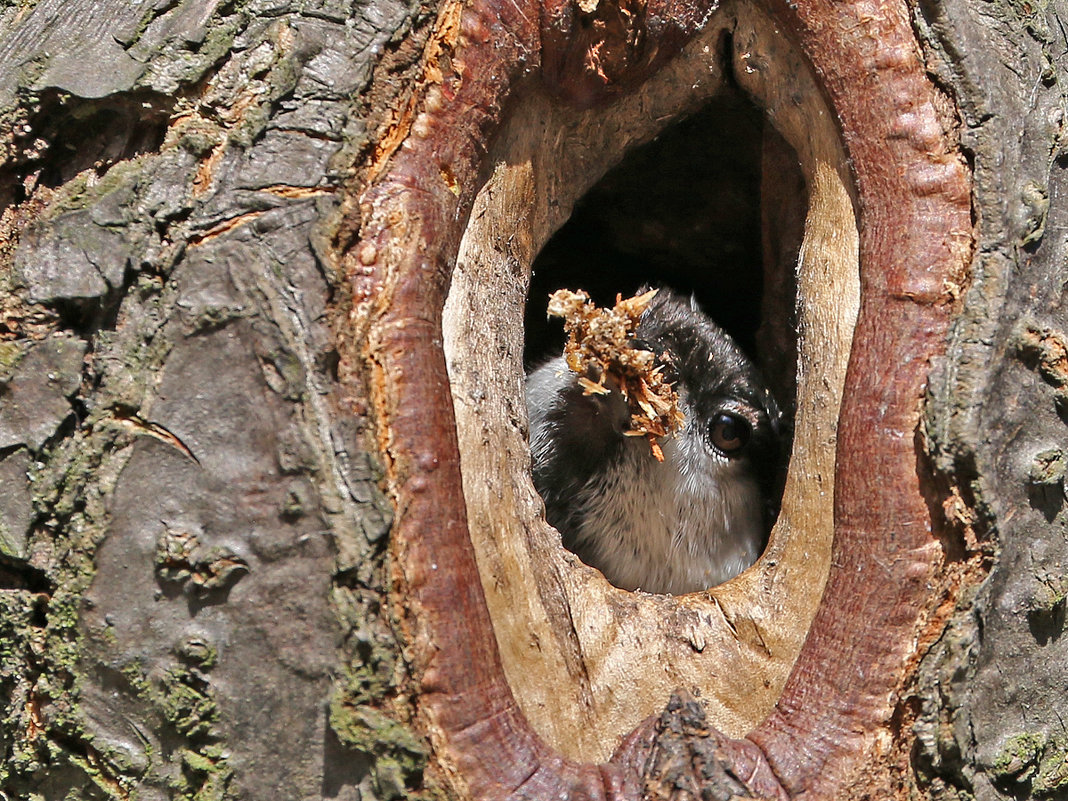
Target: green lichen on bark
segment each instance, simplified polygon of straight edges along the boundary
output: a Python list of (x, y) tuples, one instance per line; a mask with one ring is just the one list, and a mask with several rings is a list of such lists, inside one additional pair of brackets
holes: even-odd
[[(81, 427), (40, 454), (33, 475), (34, 506), (39, 522), (30, 550), (48, 578), (49, 591), (15, 596), (0, 592), (2, 598), (25, 596), (20, 604), (0, 605), (0, 631), (6, 644), (0, 676), (5, 705), (0, 726), (0, 790), (14, 797), (29, 797), (42, 782), (66, 781), (69, 798), (124, 798), (147, 779), (169, 787), (173, 798), (202, 801), (224, 798), (233, 774), (214, 726), (219, 714), (206, 674), (218, 658), (210, 647), (192, 642), (177, 655), (179, 665), (150, 681), (133, 669), (125, 674), (128, 681), (163, 724), (173, 729), (182, 745), (168, 755), (155, 754), (148, 768), (130, 764), (125, 754), (96, 742), (79, 708), (81, 674), (86, 668), (86, 646), (79, 624), (84, 595), (94, 576), (93, 555), (107, 533), (109, 522), (107, 502), (135, 438), (148, 434), (115, 414), (116, 407), (139, 406), (168, 350), (163, 337), (148, 336), (134, 324), (124, 332), (100, 332), (96, 352), (109, 355), (123, 379), (116, 382), (108, 369), (98, 376), (98, 394), (86, 400), (91, 410)], [(136, 283), (128, 302), (147, 305), (135, 320), (153, 319), (152, 307), (161, 301), (157, 283), (150, 292), (138, 293)], [(18, 682), (2, 679), (6, 676), (19, 676)]]
[(1039, 762), (1038, 773), (1031, 788), (1036, 798), (1047, 798), (1051, 799), (1062, 798), (1068, 793), (1068, 737), (1059, 737), (1048, 741)]
[(1044, 733), (1024, 732), (1009, 736), (991, 767), (991, 774), (997, 786), (1015, 796), (1024, 793), (1035, 799), (1060, 799), (1068, 792), (1068, 736), (1047, 737)]
[(19, 737), (18, 733), (26, 729), (32, 712), (29, 700), (34, 678), (24, 668), (43, 651), (43, 635), (33, 623), (39, 609), (38, 601), (34, 593), (23, 590), (0, 591), (0, 700), (2, 704), (0, 724), (0, 747), (2, 754), (0, 761), (0, 788), (8, 787), (10, 780), (35, 762), (34, 747), (29, 737)]
[(46, 223), (50, 220), (63, 214), (91, 207), (113, 193), (118, 192), (132, 193), (136, 187), (148, 156), (143, 155), (115, 163), (102, 174), (92, 169), (83, 171), (57, 189), (51, 198), (46, 213), (37, 219), (36, 224)]
[(1037, 764), (1045, 744), (1045, 736), (1033, 733), (1025, 733), (1012, 736), (1006, 742), (1002, 751), (996, 759), (991, 772), (997, 781), (1016, 783), (1032, 780), (1037, 770)]
[(0, 638), (6, 645), (0, 651), (0, 748), (0, 790), (13, 797), (30, 797), (43, 782), (63, 784), (72, 798), (123, 798), (134, 785), (135, 777), (123, 769), (122, 761), (94, 742), (79, 712), (79, 678), (83, 644), (78, 624), (84, 593), (93, 577), (92, 554), (104, 533), (107, 517), (103, 500), (123, 460), (115, 448), (114, 432), (80, 431), (41, 454), (34, 476), (35, 506), (40, 522), (31, 541), (32, 560), (44, 576), (46, 585), (34, 591), (0, 591)]
[(179, 801), (218, 801), (233, 797), (230, 789), (234, 774), (227, 755), (227, 750), (218, 729), (220, 711), (208, 674), (217, 663), (218, 655), (212, 646), (196, 638), (184, 640), (176, 650), (177, 664), (158, 675), (148, 675), (141, 665), (128, 664), (123, 672), (134, 692), (158, 720), (177, 734), (180, 745), (166, 754), (157, 754), (138, 782), (167, 787), (170, 797)]
[[(446, 792), (427, 773), (430, 747), (416, 732), (411, 720), (412, 711), (409, 705), (401, 700), (410, 690), (406, 666), (399, 653), (396, 637), (387, 619), (387, 606), (376, 587), (384, 574), (384, 553), (382, 547), (374, 547), (369, 554), (377, 565), (375, 579), (364, 584), (355, 578), (352, 572), (343, 573), (335, 584), (333, 602), (344, 631), (348, 633), (343, 653), (344, 667), (335, 684), (335, 690), (330, 703), (329, 724), (341, 744), (368, 760), (371, 790), (379, 800), (445, 798)], [(367, 570), (368, 562), (362, 562), (361, 572)]]
[(379, 711), (370, 703), (358, 703), (354, 700), (360, 693), (350, 696), (340, 690), (332, 700), (330, 708), (330, 725), (340, 741), (349, 748), (371, 758), (373, 764), (372, 775), (373, 788), (378, 799), (385, 801), (431, 796), (423, 792), (423, 779), (428, 760), (428, 750), (410, 728), (389, 715)]
[(388, 586), (388, 533), (394, 516), (388, 501), (377, 486), (383, 474), (377, 461), (368, 452), (354, 463), (358, 501), (357, 526), (336, 531), (337, 554), (331, 602), (341, 630), (346, 634), (339, 658), (341, 666), (330, 702), (329, 725), (341, 745), (368, 763), (367, 791), (380, 801), (399, 799), (447, 798), (448, 792), (428, 769), (431, 749), (414, 724), (411, 698), (417, 693), (402, 654), (396, 623), (391, 619), (389, 602), (382, 589)]
[(0, 342), (0, 385), (7, 382), (25, 353), (25, 349), (18, 342)]
[[(237, 32), (249, 21), (243, 18), (236, 28), (212, 28), (202, 46), (202, 52), (217, 52), (221, 63), (199, 94), (183, 96), (176, 102), (173, 127), (168, 135), (167, 146), (176, 145), (202, 158), (228, 144), (244, 149), (249, 149), (269, 124), (278, 101), (293, 92), (299, 75), (298, 54), (291, 50), (291, 30), (283, 19), (273, 23), (256, 46), (246, 51), (240, 59), (221, 60), (227, 53)], [(182, 77), (182, 83), (191, 83), (190, 77)]]
[[(146, 276), (135, 281), (122, 301), (140, 305), (142, 312), (131, 318), (137, 321), (124, 331), (99, 330), (94, 337), (94, 352), (109, 359), (93, 363), (94, 391), (77, 399), (84, 407), (84, 418), (74, 431), (47, 444), (40, 453), (35, 453), (31, 485), (36, 523), (29, 542), (29, 561), (46, 585), (33, 591), (11, 590), (0, 592), (0, 628), (6, 646), (0, 652), (0, 791), (11, 797), (30, 797), (46, 782), (53, 793), (60, 784), (69, 798), (125, 798), (140, 780), (139, 770), (124, 755), (96, 742), (79, 709), (85, 643), (78, 625), (84, 595), (94, 576), (94, 553), (108, 531), (107, 499), (126, 460), (128, 447), (140, 432), (115, 416), (116, 409), (138, 408), (169, 348), (165, 338), (155, 336), (160, 313), (152, 311), (168, 298), (158, 277)], [(41, 225), (80, 210), (107, 208), (98, 224), (125, 228), (129, 222), (151, 233), (144, 237), (131, 232), (130, 241), (161, 240), (160, 230), (150, 209), (141, 208), (158, 161), (144, 157), (116, 164), (99, 176), (84, 172), (54, 192), (36, 222)], [(222, 762), (208, 752), (182, 769), (190, 799), (206, 787), (226, 786), (217, 778), (228, 770), (204, 772), (204, 760)], [(189, 684), (171, 676), (169, 697), (171, 709), (183, 708), (181, 700)], [(188, 712), (211, 717), (195, 703)], [(123, 208), (126, 216), (118, 220), (108, 215)]]

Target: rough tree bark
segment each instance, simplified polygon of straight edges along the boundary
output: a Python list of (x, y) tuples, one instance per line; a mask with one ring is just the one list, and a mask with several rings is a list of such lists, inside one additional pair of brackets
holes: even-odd
[[(1068, 414), (1064, 128), (1068, 12), (1059, 3), (883, 2), (576, 3), (475, 0), (470, 3), (43, 0), (4, 5), (0, 26), (0, 798), (730, 798), (1061, 798), (1068, 794), (1068, 737), (1060, 702), (1068, 683), (1064, 425)], [(524, 469), (521, 311), (532, 259), (612, 161), (729, 91), (751, 97), (766, 121), (763, 187), (769, 282), (791, 274), (802, 221), (796, 438), (781, 518), (764, 560), (724, 589), (679, 600), (621, 593), (568, 557), (542, 522)], [(767, 306), (786, 320), (793, 301), (766, 290)]]

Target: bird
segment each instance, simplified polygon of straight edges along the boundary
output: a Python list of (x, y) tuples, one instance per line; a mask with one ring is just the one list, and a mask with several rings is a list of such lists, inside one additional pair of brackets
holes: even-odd
[(607, 380), (608, 394), (589, 394), (562, 355), (550, 359), (527, 375), (526, 386), (533, 482), (544, 503), (547, 522), (559, 531), (563, 545), (619, 589), (675, 595), (703, 591), (736, 576), (756, 561), (765, 545), (776, 508), (782, 414), (758, 369), (729, 335), (704, 313), (695, 299), (661, 287), (641, 315), (631, 347), (652, 351), (674, 385), (684, 417), (681, 427), (661, 439), (662, 462), (654, 455), (646, 438), (625, 435), (630, 427), (630, 409), (618, 386)]

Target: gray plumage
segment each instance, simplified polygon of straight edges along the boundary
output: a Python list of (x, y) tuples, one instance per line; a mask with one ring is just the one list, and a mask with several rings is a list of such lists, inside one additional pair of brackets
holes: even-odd
[(770, 499), (777, 474), (779, 410), (755, 368), (734, 342), (699, 309), (695, 302), (661, 288), (644, 313), (634, 337), (639, 346), (666, 356), (666, 369), (673, 375), (686, 421), (680, 430), (660, 440), (665, 461), (657, 462), (645, 437), (624, 437), (630, 419), (626, 403), (617, 390), (606, 396), (585, 395), (561, 355), (528, 375), (527, 390), (534, 483), (545, 502), (547, 521), (560, 531), (564, 545), (621, 589), (674, 594), (698, 591), (726, 581), (754, 563), (764, 546), (770, 521)]

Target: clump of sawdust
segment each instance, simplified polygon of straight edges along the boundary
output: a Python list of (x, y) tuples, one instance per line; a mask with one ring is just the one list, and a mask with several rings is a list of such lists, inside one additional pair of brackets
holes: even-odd
[(631, 414), (628, 436), (645, 436), (649, 441), (654, 457), (663, 462), (663, 454), (657, 439), (681, 427), (685, 418), (678, 404), (678, 395), (663, 375), (663, 364), (657, 364), (657, 354), (631, 345), (642, 314), (656, 293), (655, 289), (627, 299), (617, 296), (615, 307), (599, 309), (584, 291), (560, 290), (549, 296), (548, 315), (563, 318), (568, 338), (564, 353), (569, 368), (579, 376), (578, 381), (585, 394), (607, 394), (613, 390), (606, 381), (623, 393)]

